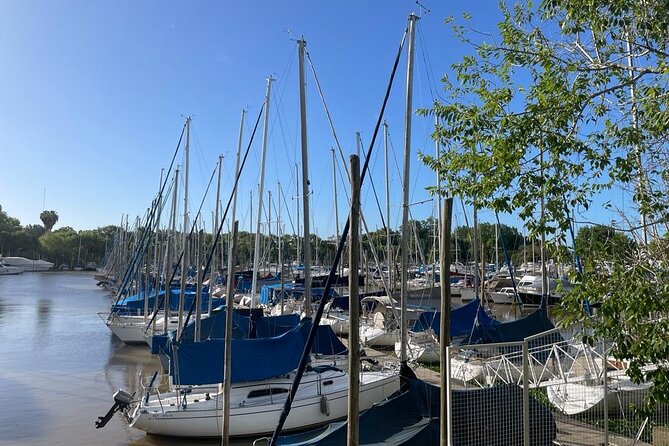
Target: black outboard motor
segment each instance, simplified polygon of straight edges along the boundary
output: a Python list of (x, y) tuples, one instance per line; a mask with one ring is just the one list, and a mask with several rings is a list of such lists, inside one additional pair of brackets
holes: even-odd
[(96, 428), (101, 428), (105, 426), (117, 411), (127, 409), (130, 405), (134, 396), (134, 393), (132, 394), (122, 389), (120, 389), (113, 394), (114, 404), (105, 416), (100, 416), (95, 422)]

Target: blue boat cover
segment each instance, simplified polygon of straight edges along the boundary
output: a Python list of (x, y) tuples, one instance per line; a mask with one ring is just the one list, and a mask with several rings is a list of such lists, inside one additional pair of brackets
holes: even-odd
[[(264, 305), (269, 305), (275, 302), (279, 302), (281, 298), (292, 298), (296, 300), (302, 299), (305, 289), (303, 284), (292, 284), (294, 283), (283, 284), (283, 296), (281, 296), (281, 283), (275, 283), (262, 286), (260, 294), (260, 303)], [(324, 288), (312, 287), (311, 292), (313, 301), (319, 300), (323, 296)], [(337, 298), (341, 296), (331, 287), (329, 294), (329, 298)]]
[[(478, 325), (475, 329), (473, 337), (478, 343), (495, 343), (521, 341), (526, 338), (555, 328), (548, 316), (546, 306), (541, 306), (528, 315), (513, 321), (506, 322), (490, 325)], [(529, 342), (529, 348), (538, 347), (552, 343), (564, 341), (564, 339), (558, 332), (537, 338)]]
[[(257, 381), (289, 373), (298, 367), (311, 324), (311, 319), (306, 319), (291, 330), (279, 336), (271, 338), (249, 339), (231, 339), (232, 357), (231, 382), (240, 382)], [(210, 339), (196, 343), (180, 344), (173, 349), (174, 358), (171, 364), (170, 374), (176, 384), (187, 385), (213, 384), (223, 382), (224, 376), (224, 363), (225, 341), (220, 339)]]
[[(475, 299), (470, 302), (462, 306), (451, 311), (450, 326), (450, 334), (451, 338), (469, 336), (477, 325), (485, 327), (500, 324), (497, 320), (491, 318), (486, 312), (478, 299)], [(437, 311), (423, 312), (415, 323), (411, 331), (418, 332), (423, 331), (429, 328), (433, 329), (436, 335), (440, 336), (440, 323), (441, 313)]]
[[(362, 413), (359, 422), (359, 445), (395, 445), (422, 446), (439, 445), (439, 417), (440, 399), (439, 388), (419, 380), (409, 380), (409, 390), (399, 392)], [(456, 421), (453, 430), (453, 445), (464, 446), (501, 446), (522, 444), (523, 428), (522, 389), (515, 385), (505, 385), (490, 388), (452, 391), (452, 419)], [(305, 445), (336, 446), (347, 444), (347, 426), (344, 421), (307, 432), (279, 437), (277, 445)], [(530, 395), (530, 444), (534, 446), (551, 446), (558, 432), (552, 413)]]
[[(224, 338), (226, 329), (226, 311), (224, 307), (212, 312), (212, 315), (206, 318), (201, 321), (201, 339), (214, 338)], [(151, 349), (151, 354), (160, 354), (166, 352), (171, 351), (171, 343), (175, 335), (173, 331), (169, 333), (156, 335), (152, 336)], [(248, 337), (248, 317), (241, 315), (236, 310), (233, 314), (233, 338), (240, 339)], [(195, 321), (193, 320), (184, 327), (181, 342), (187, 343), (194, 341)], [(293, 326), (297, 325), (298, 320)]]
[[(143, 314), (145, 293), (141, 292), (127, 297), (121, 300), (116, 304), (111, 306), (111, 311), (121, 314), (128, 314), (139, 315)], [(173, 311), (178, 311), (180, 288), (172, 288), (170, 291), (169, 301), (170, 307)], [(184, 308), (189, 308), (192, 304), (196, 296), (196, 291), (194, 286), (188, 285), (186, 289), (184, 298), (185, 302)], [(208, 287), (203, 287), (202, 294), (202, 308), (204, 312), (208, 307), (209, 294)], [(148, 294), (148, 308), (153, 311), (156, 300), (156, 293), (152, 289)], [(161, 309), (164, 308), (165, 293), (165, 289), (160, 289), (158, 295), (158, 303)], [(212, 301), (214, 308), (223, 304), (224, 298), (213, 298)]]

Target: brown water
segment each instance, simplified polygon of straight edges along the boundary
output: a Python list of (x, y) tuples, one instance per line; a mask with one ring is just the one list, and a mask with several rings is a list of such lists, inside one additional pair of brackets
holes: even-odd
[(97, 287), (92, 273), (77, 272), (71, 273), (26, 273), (16, 276), (0, 276), (0, 445), (68, 446), (73, 445), (113, 445), (160, 446), (194, 444), (201, 445), (216, 445), (221, 441), (196, 441), (147, 436), (144, 432), (128, 427), (127, 422), (117, 414), (103, 429), (96, 429), (94, 423), (98, 416), (104, 415), (113, 404), (112, 393), (121, 387), (135, 392), (139, 375), (149, 376), (160, 366), (158, 360), (150, 354), (148, 348), (127, 346), (115, 339), (97, 314), (108, 310), (112, 300), (107, 292)]
[[(218, 445), (220, 441), (197, 441), (151, 436), (130, 427), (118, 413), (103, 429), (95, 429), (94, 421), (107, 412), (113, 403), (112, 394), (120, 388), (135, 392), (139, 376), (149, 376), (160, 367), (158, 359), (151, 355), (147, 347), (125, 345), (113, 337), (97, 313), (109, 310), (112, 299), (109, 293), (97, 287), (92, 273), (78, 272), (73, 273), (56, 272), (52, 273), (26, 273), (16, 276), (0, 276), (0, 445), (33, 445), (37, 446), (104, 445), (164, 446), (193, 444), (200, 445)], [(510, 306), (501, 306), (492, 310), (500, 321), (517, 317)], [(234, 444), (249, 445), (249, 440)]]

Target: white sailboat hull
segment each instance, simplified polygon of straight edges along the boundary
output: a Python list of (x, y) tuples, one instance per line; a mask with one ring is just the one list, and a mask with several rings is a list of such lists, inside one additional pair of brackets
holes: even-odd
[(605, 396), (604, 385), (591, 385), (580, 383), (565, 383), (547, 387), (547, 394), (550, 402), (562, 412), (568, 415), (573, 415), (585, 413), (591, 413), (600, 415), (604, 414), (604, 406), (608, 404), (608, 414), (619, 414), (631, 405), (641, 406), (651, 385), (650, 383), (634, 384), (627, 376), (619, 380), (615, 379), (609, 385)]
[[(118, 316), (114, 315), (111, 319), (106, 319), (105, 323), (115, 336), (127, 344), (150, 344), (153, 333), (152, 328), (146, 329), (147, 321), (143, 316)], [(158, 334), (164, 332), (164, 318), (158, 318), (155, 323), (155, 329)], [(178, 323), (178, 318), (174, 317), (169, 319), (167, 330), (176, 330)]]
[[(407, 352), (408, 360), (412, 362), (427, 363), (438, 363), (440, 360), (440, 346), (432, 331), (425, 331), (423, 332), (409, 332), (407, 347)], [(395, 352), (398, 357), (401, 357), (401, 342), (395, 342)]]
[[(208, 400), (204, 392), (195, 390), (187, 395), (188, 401), (186, 406), (172, 393), (150, 398), (148, 405), (143, 402), (137, 406), (131, 418), (131, 426), (153, 434), (180, 437), (220, 437), (222, 432), (223, 402), (221, 394), (211, 396)], [(284, 427), (285, 431), (306, 429), (332, 422), (347, 416), (348, 378), (342, 371), (330, 371), (322, 373), (307, 372), (299, 389)], [(231, 396), (230, 437), (260, 436), (272, 433), (277, 425), (286, 397), (286, 393), (271, 395), (271, 391), (266, 395), (255, 398), (250, 396), (252, 391), (261, 392), (270, 388), (288, 389), (292, 382), (292, 374), (287, 377), (273, 379), (251, 385), (233, 386)], [(360, 399), (360, 410), (366, 409), (399, 389), (399, 375), (382, 372), (363, 372), (361, 376)]]
[(360, 326), (360, 339), (363, 345), (370, 347), (393, 347), (399, 336), (399, 330), (395, 329), (389, 331), (383, 328), (373, 325)]

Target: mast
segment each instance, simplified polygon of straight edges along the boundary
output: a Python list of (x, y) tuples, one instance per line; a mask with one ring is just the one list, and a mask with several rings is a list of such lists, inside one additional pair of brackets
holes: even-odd
[[(249, 209), (249, 230), (248, 234), (249, 244), (249, 262), (253, 262), (253, 246), (250, 242), (253, 231), (253, 193), (252, 189), (250, 192)], [(251, 265), (251, 263), (248, 264)]]
[[(168, 240), (166, 256), (167, 260), (165, 266), (165, 277), (168, 278), (172, 276), (172, 269), (174, 266), (174, 254), (176, 243), (176, 216), (179, 169), (175, 169), (174, 179), (173, 194), (172, 199), (170, 236)], [(166, 334), (168, 330), (168, 324), (171, 314), (171, 282), (165, 284), (165, 292), (164, 329), (163, 333)], [(156, 312), (159, 310), (156, 306)]]
[[(212, 229), (212, 240), (215, 240), (216, 234), (218, 233), (219, 223), (218, 221), (219, 217), (219, 208), (222, 164), (223, 160), (223, 155), (219, 155), (218, 160), (218, 170), (217, 187), (215, 207), (214, 223)], [(215, 275), (218, 270), (216, 264), (217, 260), (216, 251), (217, 246), (212, 246), (214, 253), (212, 260), (212, 264), (210, 278), (211, 278), (209, 287), (210, 293), (210, 297), (208, 300), (208, 304), (207, 315), (210, 316), (212, 311), (212, 305), (211, 294), (213, 290)]]
[(224, 388), (222, 430), (222, 444), (229, 445), (230, 410), (231, 410), (230, 400), (231, 384), (231, 354), (233, 317), (232, 316), (234, 304), (234, 283), (231, 277), (234, 276), (234, 268), (236, 261), (236, 250), (238, 230), (238, 221), (233, 220), (231, 232), (231, 240), (229, 245), (226, 288), (226, 327), (224, 358)]
[(188, 244), (188, 228), (189, 224), (188, 215), (188, 190), (189, 168), (189, 142), (191, 118), (189, 116), (186, 121), (186, 142), (184, 156), (184, 216), (182, 232), (182, 249), (183, 253), (181, 267), (180, 292), (179, 298), (178, 321), (177, 339), (180, 339), (183, 328), (183, 322), (185, 299), (185, 293), (189, 253)]
[(271, 84), (274, 79), (270, 76), (267, 80), (267, 85), (265, 103), (265, 109), (261, 163), (260, 180), (258, 196), (258, 212), (256, 226), (253, 266), (253, 275), (251, 295), (251, 308), (255, 308), (255, 298), (257, 291), (257, 279), (259, 270), (260, 250), (260, 225), (262, 217), (264, 186), (265, 167), (267, 146), (269, 115)]
[(280, 299), (281, 297), (280, 305), (281, 315), (284, 311), (284, 275), (283, 252), (282, 236), (281, 219), (281, 198), (283, 194), (281, 187), (281, 183), (277, 180), (278, 190), (279, 204), (277, 212), (278, 212), (277, 223), (278, 247), (278, 259), (280, 267)]
[(386, 211), (386, 240), (388, 277), (388, 281), (390, 285), (389, 293), (394, 292), (394, 283), (393, 278), (394, 274), (394, 265), (391, 266), (392, 258), (391, 232), (390, 227), (390, 213), (389, 176), (389, 167), (388, 144), (388, 126), (385, 120), (383, 124), (384, 130), (384, 141), (385, 163), (385, 177)]
[(410, 236), (409, 219), (409, 196), (410, 162), (412, 110), (413, 68), (414, 50), (414, 45), (415, 23), (418, 18), (413, 12), (409, 17), (409, 35), (407, 61), (406, 82), (405, 134), (404, 137), (404, 157), (403, 190), (402, 222), (401, 275), (401, 351), (400, 360), (402, 364), (406, 364), (407, 360), (407, 345), (408, 333), (407, 306), (407, 299), (408, 295), (407, 282), (409, 255), (407, 243)]
[[(333, 147), (331, 150), (332, 155), (333, 171), (333, 190), (334, 210), (335, 220), (336, 240), (338, 241), (340, 237), (339, 223), (338, 214), (337, 186), (336, 175), (336, 165), (337, 167), (336, 160), (335, 150)], [(338, 272), (341, 278), (341, 267)]]
[[(359, 246), (359, 251), (358, 265), (363, 266), (359, 263), (363, 262), (364, 257), (363, 255), (362, 232), (362, 228), (359, 227), (359, 233), (358, 237), (360, 241)], [(360, 132), (356, 130), (355, 134), (356, 140), (356, 154), (360, 161), (361, 157), (361, 139)], [(368, 281), (368, 277), (365, 277), (365, 283), (369, 282)], [(356, 274), (360, 275), (360, 271), (356, 271)], [(371, 240), (370, 243), (371, 246)]]
[[(238, 141), (236, 156), (235, 173), (235, 178), (238, 178), (239, 174), (240, 163), (240, 159), (242, 147), (243, 137), (243, 131), (245, 116), (247, 112), (246, 110), (242, 110), (241, 114)], [(237, 195), (237, 189), (235, 184), (235, 188), (233, 192), (233, 198), (231, 214), (231, 220), (233, 223), (236, 219)]]
[(299, 183), (298, 166), (295, 162), (295, 191), (296, 213), (296, 227), (297, 225), (296, 233), (296, 266), (300, 266), (300, 222), (299, 189)]
[[(272, 191), (268, 189), (268, 212), (267, 223), (268, 233), (267, 242), (265, 250), (268, 254), (268, 261), (270, 261), (272, 238), (271, 224), (272, 222), (271, 218), (272, 216), (271, 211), (272, 213)], [(271, 266), (269, 270), (271, 274)]]
[(305, 284), (304, 297), (305, 313), (307, 317), (311, 317), (311, 265), (312, 261), (311, 256), (310, 230), (309, 195), (308, 154), (306, 118), (306, 85), (304, 73), (304, 55), (306, 42), (303, 38), (298, 41), (299, 56), (298, 54), (299, 66), (300, 117), (301, 125), (301, 145), (302, 167), (302, 196), (303, 208), (304, 252), (304, 274)]

